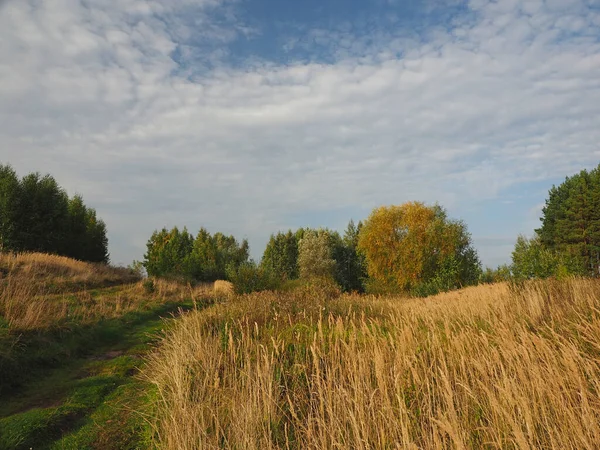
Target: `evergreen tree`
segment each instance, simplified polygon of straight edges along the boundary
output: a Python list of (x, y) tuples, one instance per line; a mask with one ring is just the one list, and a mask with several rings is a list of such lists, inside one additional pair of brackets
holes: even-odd
[(17, 211), (20, 201), (20, 184), (16, 173), (9, 165), (0, 165), (0, 251), (12, 250), (15, 249), (17, 236), (18, 226), (16, 221)]
[(42, 177), (39, 173), (33, 173), (24, 177), (21, 181), (21, 193), (15, 221), (17, 226), (14, 250), (19, 251), (35, 251), (56, 254), (63, 254), (64, 244), (67, 237), (68, 211), (68, 198), (65, 192), (58, 185), (54, 178), (48, 175)]
[(585, 170), (571, 177), (567, 177), (562, 184), (551, 188), (543, 210), (542, 227), (536, 231), (542, 244), (547, 248), (561, 254), (566, 258), (572, 261), (577, 273), (598, 276), (600, 264), (600, 165), (589, 173)]

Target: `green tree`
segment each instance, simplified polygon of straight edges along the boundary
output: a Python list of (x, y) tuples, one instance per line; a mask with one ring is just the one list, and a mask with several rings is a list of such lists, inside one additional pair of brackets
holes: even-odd
[(194, 280), (207, 282), (216, 280), (222, 278), (219, 273), (219, 263), (220, 265), (218, 250), (215, 239), (205, 228), (201, 228), (197, 234), (193, 243), (193, 247), (190, 255), (186, 262), (186, 273)]
[(536, 230), (542, 245), (546, 248), (558, 253), (570, 261), (571, 266), (577, 267), (576, 272), (587, 275), (598, 276), (600, 265), (600, 165), (589, 172), (585, 170), (571, 177), (567, 177), (562, 184), (551, 188), (543, 210), (542, 225), (540, 229)]
[(31, 173), (19, 180), (11, 166), (0, 166), (0, 250), (17, 252), (34, 251), (63, 255), (87, 261), (108, 263), (108, 242), (105, 223), (97, 217), (95, 210), (86, 207), (81, 196), (74, 196), (71, 200), (51, 175), (42, 176), (38, 173)]
[(13, 250), (16, 248), (16, 243), (18, 227), (17, 219), (17, 213), (20, 201), (20, 184), (16, 173), (9, 165), (0, 165), (0, 251)]
[(84, 247), (83, 260), (92, 262), (109, 263), (108, 244), (107, 232), (105, 222), (98, 218), (95, 210), (90, 208), (86, 208), (86, 218), (85, 216), (86, 229), (84, 241)]
[(487, 267), (481, 273), (479, 281), (481, 283), (497, 283), (502, 282), (509, 281), (513, 278), (511, 266), (504, 264), (500, 265), (495, 269)]
[(227, 270), (227, 279), (233, 283), (236, 294), (244, 294), (268, 290), (274, 290), (279, 286), (280, 282), (271, 272), (251, 260), (242, 263), (238, 266), (229, 266)]
[(217, 253), (217, 274), (220, 279), (227, 279), (227, 269), (232, 267), (234, 270), (242, 264), (248, 262), (249, 254), (249, 245), (247, 240), (243, 240), (240, 245), (233, 236), (227, 236), (219, 232), (213, 236)]
[(511, 270), (515, 278), (520, 280), (524, 279), (541, 278), (546, 278), (557, 274), (561, 262), (557, 253), (545, 247), (539, 237), (535, 236), (530, 240), (521, 234), (517, 239), (512, 255), (512, 263)]
[(15, 243), (13, 250), (20, 251), (36, 251), (55, 254), (63, 254), (65, 241), (67, 237), (68, 211), (68, 196), (60, 187), (54, 178), (48, 175), (42, 177), (38, 172), (24, 176), (20, 184), (20, 199), (15, 220), (17, 226)]
[(271, 236), (262, 257), (261, 266), (267, 269), (275, 276), (281, 280), (290, 280), (299, 278), (298, 259), (298, 243), (304, 234), (305, 229), (299, 229), (294, 233), (290, 230), (286, 233), (280, 232)]
[(514, 278), (518, 280), (532, 279), (536, 278), (561, 277), (579, 274), (581, 271), (581, 260), (576, 256), (554, 250), (544, 245), (539, 236), (536, 235), (530, 239), (520, 235), (517, 239), (512, 255), (512, 260), (511, 271)]
[(175, 227), (170, 231), (165, 228), (160, 231), (155, 231), (147, 243), (147, 251), (144, 257), (143, 265), (149, 276), (179, 278), (191, 281), (203, 281), (208, 282), (227, 278), (229, 269), (233, 274), (237, 268), (248, 261), (249, 247), (245, 239), (240, 245), (233, 236), (227, 236), (219, 232), (214, 235), (210, 234), (205, 228), (201, 228), (195, 238), (185, 229), (181, 232)]
[(68, 207), (67, 237), (64, 244), (63, 250), (65, 255), (80, 260), (86, 260), (88, 255), (88, 247), (89, 243), (88, 232), (88, 211), (81, 196), (77, 195), (69, 200)]
[(344, 291), (349, 292), (353, 291), (364, 292), (364, 282), (367, 277), (366, 266), (366, 262), (364, 256), (359, 252), (358, 247), (359, 234), (362, 227), (362, 221), (356, 225), (351, 219), (346, 229), (343, 238), (340, 238), (338, 233), (331, 233), (332, 258), (336, 261), (335, 280)]
[(310, 230), (304, 233), (303, 237), (298, 244), (298, 265), (300, 278), (304, 279), (317, 278), (329, 278), (333, 279), (336, 266), (336, 262), (332, 257), (332, 242), (331, 233), (326, 230)]
[(165, 228), (153, 233), (147, 244), (147, 251), (145, 255), (143, 264), (149, 276), (177, 278), (181, 277), (187, 278), (187, 263), (188, 257), (192, 251), (193, 242), (193, 238), (185, 228), (180, 233), (179, 228), (175, 227), (169, 231)]

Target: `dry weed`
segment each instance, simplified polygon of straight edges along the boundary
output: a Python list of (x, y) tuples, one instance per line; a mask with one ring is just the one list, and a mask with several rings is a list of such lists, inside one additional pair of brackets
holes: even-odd
[(600, 437), (600, 283), (592, 280), (530, 283), (517, 288), (502, 284), (481, 286), (425, 299), (401, 300), (394, 298), (343, 296), (337, 299), (284, 296), (269, 293), (252, 295), (184, 316), (149, 361), (146, 376), (158, 388), (156, 439), (161, 449), (274, 449), (285, 448), (312, 449), (342, 448), (363, 449), (599, 449)]

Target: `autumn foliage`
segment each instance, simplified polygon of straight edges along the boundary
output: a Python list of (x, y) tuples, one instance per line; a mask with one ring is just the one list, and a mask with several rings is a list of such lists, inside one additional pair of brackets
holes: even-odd
[(480, 269), (477, 256), (471, 245), (470, 238), (465, 225), (461, 222), (448, 219), (444, 210), (438, 205), (429, 207), (420, 202), (409, 202), (399, 206), (386, 206), (375, 209), (365, 223), (359, 238), (359, 248), (366, 257), (368, 273), (372, 280), (389, 287), (409, 290), (437, 280), (445, 288), (468, 284), (476, 279)]

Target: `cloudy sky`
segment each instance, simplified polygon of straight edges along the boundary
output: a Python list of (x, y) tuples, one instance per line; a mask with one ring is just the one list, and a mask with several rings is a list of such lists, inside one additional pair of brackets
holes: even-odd
[(67, 0), (0, 0), (0, 163), (9, 163), (22, 175), (31, 171), (50, 172), (70, 194), (80, 193), (108, 224), (112, 262), (126, 264), (142, 257), (148, 237), (155, 228), (186, 225), (194, 234), (200, 226), (249, 239), (254, 257), (260, 257), (268, 236), (274, 231), (303, 226), (320, 226), (343, 230), (350, 218), (364, 219), (375, 206), (417, 200), (445, 205), (451, 216), (466, 220), (484, 265), (507, 263), (517, 234), (534, 232), (548, 189), (569, 175), (600, 163), (600, 0)]

